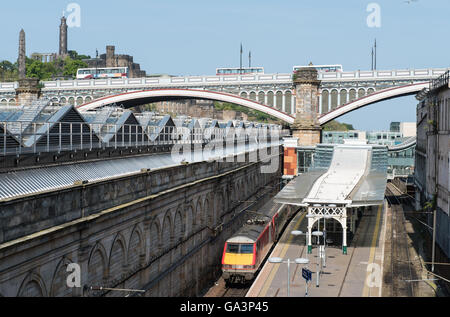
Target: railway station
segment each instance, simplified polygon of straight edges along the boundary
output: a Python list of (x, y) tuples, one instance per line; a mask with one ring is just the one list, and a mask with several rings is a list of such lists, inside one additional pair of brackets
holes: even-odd
[(248, 292), (246, 297), (301, 296), (381, 296), (381, 278), (384, 238), (382, 234), (385, 218), (384, 194), (387, 182), (387, 147), (367, 144), (359, 141), (348, 141), (340, 145), (317, 144), (313, 166), (308, 172), (301, 174), (290, 182), (274, 197), (273, 202), (301, 208), (299, 213), (287, 227), (283, 236), (270, 255)]

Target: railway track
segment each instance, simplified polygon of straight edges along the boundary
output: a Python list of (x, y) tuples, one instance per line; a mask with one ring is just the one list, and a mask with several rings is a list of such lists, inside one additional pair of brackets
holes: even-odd
[(389, 285), (390, 283), (389, 292), (391, 297), (400, 297), (404, 296), (411, 297), (415, 297), (415, 282), (411, 282), (412, 280), (416, 280), (417, 278), (410, 259), (410, 248), (408, 240), (408, 237), (405, 226), (405, 216), (403, 208), (398, 196), (400, 194), (396, 188), (388, 184), (386, 188), (386, 198), (392, 213), (390, 245), (390, 267), (384, 282)]

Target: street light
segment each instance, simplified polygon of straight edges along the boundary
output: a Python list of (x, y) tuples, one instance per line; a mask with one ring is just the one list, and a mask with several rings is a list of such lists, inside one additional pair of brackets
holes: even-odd
[[(319, 262), (321, 262), (320, 259), (320, 248), (318, 248), (318, 260), (317, 264), (316, 281), (316, 287), (319, 287), (320, 281), (319, 282), (319, 277), (321, 269), (318, 267), (320, 266)], [(322, 236), (323, 236), (323, 232), (319, 231), (315, 231), (311, 234), (317, 237), (317, 244), (319, 247), (319, 237)]]
[[(272, 257), (268, 259), (269, 263), (276, 264), (287, 263), (287, 297), (290, 297), (290, 267), (291, 261), (290, 259), (284, 260), (282, 258), (278, 257)], [(307, 259), (302, 258), (298, 258), (293, 261), (297, 264), (305, 264), (309, 263), (309, 260)]]

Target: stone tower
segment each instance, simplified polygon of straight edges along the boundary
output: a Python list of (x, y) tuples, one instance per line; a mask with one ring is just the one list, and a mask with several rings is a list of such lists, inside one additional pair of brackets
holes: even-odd
[(34, 101), (38, 99), (40, 95), (39, 80), (38, 78), (26, 78), (26, 48), (25, 33), (23, 29), (20, 31), (19, 42), (19, 53), (18, 60), (19, 76), (18, 87), (16, 90), (16, 104), (29, 106)]
[(18, 63), (19, 79), (24, 79), (26, 76), (26, 48), (25, 37), (25, 33), (23, 29), (21, 29), (19, 37), (19, 46)]
[(115, 46), (109, 45), (110, 46), (106, 46), (106, 67), (116, 67), (115, 50)]
[(68, 27), (66, 22), (66, 18), (63, 16), (61, 19), (60, 30), (59, 49), (59, 56), (64, 57), (68, 55), (68, 47), (67, 42), (68, 44), (68, 38), (67, 33)]
[(318, 121), (319, 99), (319, 90), (320, 82), (318, 79), (318, 71), (314, 68), (306, 67), (298, 70), (294, 76), (294, 84), (296, 95), (296, 118), (292, 127), (293, 132), (293, 136), (298, 138), (298, 146), (312, 146), (321, 142), (321, 128)]

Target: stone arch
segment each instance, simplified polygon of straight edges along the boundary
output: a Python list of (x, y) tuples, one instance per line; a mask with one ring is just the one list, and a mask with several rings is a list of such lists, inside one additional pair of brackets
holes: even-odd
[(158, 218), (155, 218), (150, 227), (150, 238), (149, 253), (151, 257), (153, 257), (157, 255), (161, 252), (161, 227)]
[(367, 91), (367, 95), (373, 94), (375, 91), (375, 89), (373, 88), (369, 88)]
[(217, 192), (215, 196), (214, 217), (214, 225), (216, 225), (220, 223), (220, 219), (223, 212), (223, 204), (224, 200), (223, 195), (223, 191), (221, 190)]
[(358, 91), (358, 99), (364, 97), (366, 93), (365, 90), (366, 89), (360, 88)]
[(353, 101), (357, 99), (357, 94), (356, 89), (350, 89), (349, 94), (349, 102)]
[(196, 216), (195, 215), (196, 220), (195, 231), (197, 231), (204, 223), (203, 214), (203, 210), (202, 205), (201, 198), (199, 197), (196, 204), (195, 212)]
[(50, 291), (50, 297), (67, 297), (72, 296), (73, 290), (67, 286), (67, 278), (70, 273), (71, 272), (67, 272), (67, 268), (69, 264), (73, 263), (69, 258), (63, 257), (56, 267), (52, 280)]
[(90, 102), (93, 100), (91, 96), (87, 96), (86, 98), (85, 96), (85, 103)]
[(292, 110), (292, 94), (291, 90), (287, 90), (286, 92), (285, 90), (285, 112), (289, 114), (293, 113)]
[(164, 217), (161, 235), (162, 239), (161, 241), (163, 250), (167, 250), (173, 243), (173, 229), (172, 222), (173, 224), (172, 218), (170, 214), (170, 210), (167, 212)]
[(72, 105), (73, 107), (75, 104), (75, 98), (73, 97), (69, 97), (68, 100), (68, 104)]
[(174, 227), (174, 235), (173, 233), (174, 239), (174, 243), (176, 244), (182, 240), (184, 236), (184, 234), (186, 230), (185, 219), (186, 221), (187, 216), (185, 212), (182, 213), (181, 205), (177, 210), (175, 214), (175, 219), (173, 227)]
[(276, 109), (280, 110), (282, 109), (283, 97), (283, 92), (281, 91), (277, 91), (276, 94), (276, 101), (275, 106), (276, 104)]
[(338, 91), (337, 89), (333, 89), (331, 92), (331, 109), (335, 109), (338, 105)]
[(141, 260), (144, 253), (143, 233), (138, 224), (133, 228), (128, 245), (127, 261), (129, 268), (133, 271), (138, 268), (141, 264)]
[(322, 109), (322, 113), (327, 113), (329, 110), (329, 91), (327, 90), (323, 90), (322, 93), (322, 103), (321, 105)]
[(258, 102), (262, 104), (265, 104), (265, 100), (266, 94), (264, 91), (260, 91), (258, 94)]
[(127, 251), (125, 240), (121, 233), (118, 233), (115, 238), (112, 244), (110, 254), (108, 265), (109, 270), (108, 274), (110, 278), (114, 281), (118, 281), (122, 279), (125, 272), (126, 262), (126, 249)]
[(249, 98), (251, 100), (256, 101), (257, 96), (256, 93), (257, 92), (252, 91), (251, 93), (250, 91)]
[(341, 91), (340, 89), (340, 99), (339, 106), (340, 106), (347, 103), (347, 97), (348, 93), (346, 89), (342, 89)]
[(61, 105), (65, 105), (67, 103), (67, 99), (65, 97), (61, 97), (60, 99), (60, 103)]
[(1, 99), (0, 104), (3, 105), (7, 105), (8, 103), (7, 99)]
[(10, 99), (9, 102), (10, 106), (12, 103), (13, 105), (17, 102), (16, 101), (15, 99)]
[(248, 99), (248, 95), (247, 92), (241, 92), (240, 96), (243, 98)]
[(17, 297), (47, 297), (47, 292), (45, 284), (42, 278), (39, 274), (33, 271), (28, 273), (24, 279), (19, 289)]
[(185, 237), (189, 237), (194, 231), (195, 229), (196, 220), (195, 222), (195, 209), (194, 204), (190, 203), (192, 204), (188, 204), (186, 209), (185, 212), (185, 227), (186, 229), (184, 235)]
[(267, 94), (267, 105), (271, 107), (275, 106), (274, 105), (274, 93), (273, 91), (269, 91)]
[(212, 205), (214, 205), (212, 203), (214, 200), (211, 193), (209, 193), (206, 198), (205, 201), (204, 206), (204, 210), (205, 216), (206, 226), (211, 227), (213, 226), (214, 220), (214, 209)]
[(108, 260), (106, 251), (103, 245), (98, 241), (93, 248), (90, 255), (88, 262), (88, 269), (89, 283), (94, 286), (101, 286), (105, 282), (107, 275), (107, 260)]

